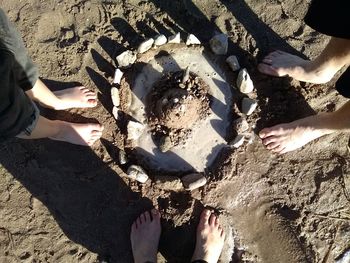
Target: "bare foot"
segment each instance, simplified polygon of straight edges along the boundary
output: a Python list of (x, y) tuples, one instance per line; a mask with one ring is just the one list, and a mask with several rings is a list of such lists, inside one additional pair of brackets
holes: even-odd
[(267, 128), (260, 131), (259, 135), (262, 141), (266, 148), (274, 152), (281, 154), (298, 149), (311, 141), (324, 135), (331, 133), (331, 131), (325, 128), (320, 128), (321, 124), (327, 126), (327, 120), (323, 115), (319, 115), (312, 116), (297, 120), (290, 123), (282, 124)]
[(319, 84), (329, 82), (335, 74), (340, 68), (328, 65), (327, 67), (318, 65), (313, 61), (305, 60), (297, 56), (278, 50), (268, 54), (258, 66), (258, 70), (263, 73), (269, 75), (280, 77), (285, 76), (289, 76), (297, 80), (311, 83), (315, 83)]
[(225, 235), (219, 223), (219, 219), (215, 216), (216, 215), (205, 209), (201, 214), (200, 221), (197, 228), (196, 245), (194, 253), (192, 257), (192, 261), (197, 260), (203, 260), (209, 263), (216, 263), (218, 260), (222, 251), (224, 243)]
[(103, 126), (99, 124), (87, 123), (89, 124), (82, 124), (72, 123), (61, 121), (57, 121), (59, 126), (59, 132), (54, 136), (50, 137), (50, 139), (68, 142), (74, 144), (86, 146), (90, 146), (97, 140), (102, 136)]
[(147, 211), (139, 216), (135, 221), (132, 226), (131, 231), (131, 236), (130, 236), (133, 254), (134, 260), (135, 263), (139, 263), (152, 262), (157, 263), (157, 254), (159, 241), (161, 232), (160, 217), (159, 212), (155, 209), (151, 210), (151, 214)]
[(80, 108), (95, 107), (97, 104), (97, 98), (96, 93), (83, 86), (78, 86), (80, 87), (76, 87), (57, 91), (53, 92), (60, 100), (60, 105), (54, 108), (57, 110), (62, 110), (72, 108)]

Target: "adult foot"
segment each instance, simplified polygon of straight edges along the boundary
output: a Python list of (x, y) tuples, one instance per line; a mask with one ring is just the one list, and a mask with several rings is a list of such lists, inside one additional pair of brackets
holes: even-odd
[(72, 108), (82, 108), (95, 107), (97, 104), (97, 98), (96, 93), (83, 86), (79, 86), (79, 87), (70, 88), (53, 92), (58, 98), (59, 98), (60, 102), (55, 108), (57, 110), (62, 110)]
[(160, 216), (159, 212), (155, 209), (151, 210), (151, 214), (147, 211), (139, 216), (132, 225), (131, 232), (131, 236), (130, 236), (134, 261), (136, 263), (154, 262), (155, 263), (157, 262), (157, 254), (160, 235), (161, 233)]
[(266, 148), (274, 152), (281, 154), (298, 149), (311, 141), (324, 135), (331, 133), (331, 131), (327, 127), (328, 120), (326, 116), (319, 115), (312, 116), (297, 120), (290, 123), (282, 124), (267, 128), (260, 131), (259, 135), (262, 141)]
[(218, 260), (222, 251), (224, 243), (225, 235), (219, 223), (219, 219), (212, 213), (208, 210), (205, 209), (202, 213), (200, 217), (200, 221), (197, 228), (196, 245), (194, 253), (192, 257), (192, 261), (199, 260), (203, 260), (209, 263), (216, 263)]
[(82, 124), (72, 123), (61, 121), (57, 121), (58, 127), (59, 132), (55, 135), (48, 138), (55, 140), (68, 142), (74, 144), (86, 146), (90, 146), (97, 140), (102, 136), (103, 126), (99, 124), (87, 123), (89, 124)]
[(258, 66), (258, 70), (262, 73), (269, 75), (280, 77), (287, 76), (291, 77), (297, 80), (311, 83), (315, 83), (319, 84), (329, 82), (335, 74), (340, 68), (335, 66), (330, 65), (324, 66), (317, 65), (317, 62), (313, 61), (305, 60), (297, 56), (279, 50), (268, 54)]

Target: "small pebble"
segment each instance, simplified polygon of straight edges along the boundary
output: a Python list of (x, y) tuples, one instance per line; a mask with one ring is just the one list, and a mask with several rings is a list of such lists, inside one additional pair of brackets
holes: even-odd
[(116, 57), (117, 63), (118, 63), (118, 67), (123, 68), (128, 68), (136, 61), (136, 57), (137, 58), (135, 53), (131, 51), (127, 50)]
[(127, 173), (128, 178), (135, 180), (141, 183), (145, 183), (148, 179), (149, 178), (147, 174), (144, 169), (140, 166), (136, 165), (132, 165), (128, 168)]
[(159, 46), (163, 45), (167, 43), (167, 38), (162, 34), (160, 35), (159, 35), (155, 38), (154, 43), (155, 46)]
[(336, 263), (349, 263), (350, 261), (350, 249), (348, 249), (339, 257), (338, 258), (335, 262)]
[(187, 66), (185, 71), (184, 72), (182, 80), (182, 84), (183, 83), (187, 82), (190, 76), (190, 68), (191, 67)]
[(253, 83), (246, 69), (244, 67), (239, 73), (237, 79), (237, 85), (240, 91), (245, 94), (249, 93), (253, 91), (254, 87)]
[(168, 39), (168, 43), (170, 43), (179, 44), (181, 41), (181, 37), (179, 32), (177, 33), (176, 34), (169, 37)]
[(225, 34), (217, 34), (219, 35), (215, 35), (209, 42), (211, 49), (215, 55), (224, 55), (227, 53), (228, 45), (228, 36)]
[(199, 39), (194, 35), (193, 34), (189, 34), (186, 41), (186, 45), (200, 45), (201, 43)]
[(127, 163), (128, 161), (126, 153), (124, 150), (120, 150), (119, 153), (119, 163), (123, 165)]
[(112, 110), (112, 113), (115, 119), (118, 120), (119, 118), (119, 111), (118, 107), (114, 106)]
[(191, 173), (193, 174), (189, 174), (182, 177), (181, 180), (185, 189), (191, 191), (200, 187), (206, 184), (207, 180), (206, 179), (202, 174), (198, 173)]
[(178, 191), (183, 189), (183, 185), (181, 181), (178, 177), (174, 176), (169, 176), (157, 175), (159, 176), (154, 176), (154, 180), (155, 186), (156, 188), (165, 190), (174, 191)]
[(114, 106), (118, 107), (120, 104), (120, 98), (119, 91), (116, 87), (112, 87), (111, 90), (111, 98)]
[(258, 104), (257, 103), (255, 100), (248, 98), (243, 98), (242, 103), (242, 113), (246, 114), (248, 116), (252, 114), (255, 110)]
[(243, 136), (245, 135), (240, 135), (240, 134), (236, 136), (234, 140), (233, 140), (228, 144), (236, 148), (238, 148), (243, 145), (245, 137)]
[(171, 139), (169, 136), (165, 136), (160, 139), (159, 148), (162, 153), (163, 151), (163, 153), (168, 151), (173, 147)]
[(118, 67), (115, 71), (113, 82), (115, 84), (120, 84), (123, 74), (123, 73)]
[(249, 129), (249, 125), (247, 121), (244, 117), (241, 117), (237, 119), (233, 122), (233, 127), (237, 132), (238, 133), (243, 133), (247, 131)]
[(187, 87), (182, 83), (180, 83), (179, 86), (180, 88), (185, 89)]
[(138, 49), (138, 53), (144, 53), (150, 49), (151, 49), (154, 43), (154, 39), (153, 38), (149, 38), (151, 39), (146, 40), (139, 45)]
[(137, 140), (142, 134), (145, 128), (146, 127), (142, 124), (138, 122), (133, 121), (129, 121), (127, 127), (127, 131), (128, 135), (127, 136), (128, 140)]
[(227, 64), (229, 65), (232, 70), (232, 71), (236, 71), (240, 69), (240, 66), (238, 60), (236, 56), (232, 55), (233, 56), (229, 56), (226, 60)]

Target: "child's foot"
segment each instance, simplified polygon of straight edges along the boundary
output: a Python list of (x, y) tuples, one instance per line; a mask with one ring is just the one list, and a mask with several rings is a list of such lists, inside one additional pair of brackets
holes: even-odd
[(103, 126), (99, 124), (87, 123), (89, 124), (82, 124), (72, 123), (61, 121), (57, 121), (59, 126), (59, 132), (54, 136), (50, 137), (50, 139), (68, 142), (74, 144), (86, 146), (90, 146), (97, 140), (102, 136)]
[(339, 68), (331, 66), (323, 67), (316, 65), (313, 61), (305, 60), (297, 56), (278, 50), (268, 54), (258, 66), (258, 70), (263, 73), (269, 75), (280, 77), (284, 76), (288, 76), (300, 81), (319, 84), (329, 82), (335, 74), (339, 69)]
[(72, 108), (82, 108), (95, 107), (97, 104), (97, 98), (96, 93), (91, 91), (87, 88), (83, 86), (79, 86), (79, 87), (70, 88), (53, 92), (60, 100), (60, 104), (54, 108), (57, 110), (62, 110)]
[(196, 245), (194, 253), (192, 257), (192, 261), (199, 260), (203, 260), (209, 263), (216, 263), (218, 260), (222, 251), (224, 243), (225, 235), (219, 223), (219, 219), (215, 216), (216, 215), (205, 209), (201, 215), (199, 224), (197, 228)]
[(266, 148), (274, 152), (281, 154), (300, 148), (311, 141), (324, 135), (330, 133), (328, 129), (322, 128), (324, 129), (318, 128), (322, 125), (327, 125), (327, 119), (322, 117), (321, 115), (316, 115), (294, 121), (290, 123), (282, 124), (267, 128), (260, 131), (259, 135), (262, 141)]
[(147, 211), (139, 216), (135, 221), (132, 226), (131, 231), (131, 242), (134, 260), (135, 263), (139, 263), (152, 262), (157, 263), (157, 254), (159, 241), (161, 230), (160, 220), (160, 216), (159, 212), (155, 209), (151, 210), (151, 214)]

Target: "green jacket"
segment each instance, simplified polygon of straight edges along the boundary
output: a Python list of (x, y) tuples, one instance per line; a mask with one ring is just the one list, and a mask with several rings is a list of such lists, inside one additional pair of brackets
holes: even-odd
[(38, 74), (37, 69), (27, 54), (22, 39), (12, 23), (8, 19), (2, 9), (0, 9), (0, 141), (17, 135), (33, 122), (32, 117), (34, 112), (34, 108), (32, 103), (25, 93), (25, 91), (31, 89), (34, 85), (38, 78)]

